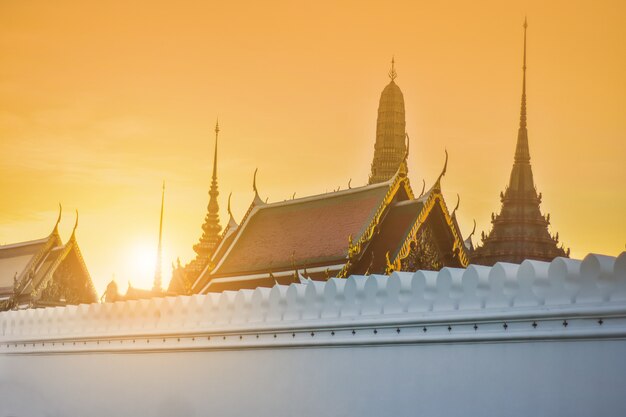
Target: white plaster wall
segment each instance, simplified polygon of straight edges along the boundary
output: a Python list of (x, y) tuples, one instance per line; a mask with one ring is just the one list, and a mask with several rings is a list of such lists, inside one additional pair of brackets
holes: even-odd
[(394, 273), (390, 277), (374, 275), (273, 287), (194, 296), (4, 312), (0, 313), (0, 416), (273, 416), (509, 416), (626, 417), (626, 252), (617, 257), (589, 254), (583, 261), (558, 258), (550, 263), (526, 261), (519, 265), (499, 263), (492, 267), (445, 268), (438, 272)]
[(576, 417), (626, 416), (626, 340), (588, 340), (488, 343), (471, 343), (336, 347), (320, 347), (148, 353), (109, 353), (0, 356), (0, 416), (269, 416), (508, 416), (561, 416)]

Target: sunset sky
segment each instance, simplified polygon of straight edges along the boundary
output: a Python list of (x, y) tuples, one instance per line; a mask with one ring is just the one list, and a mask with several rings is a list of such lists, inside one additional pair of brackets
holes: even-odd
[(390, 58), (395, 54), (398, 83), (404, 94), (411, 148), (409, 172), (414, 189), (420, 190), (423, 177), (430, 186), (442, 168), (445, 148), (451, 156), (442, 189), (451, 208), (461, 195), (458, 217), (465, 236), (477, 220), (477, 234), (490, 228), (490, 213), (499, 210), (499, 194), (506, 186), (512, 163), (519, 118), (523, 21), (528, 14), (528, 119), (531, 160), (538, 190), (543, 193), (542, 211), (551, 214), (551, 229), (578, 259), (591, 251), (617, 256), (626, 245), (626, 3), (622, 1), (527, 1), (265, 2), (57, 1), (0, 0), (0, 245), (39, 238), (52, 231), (59, 201), (64, 205), (61, 235), (69, 239), (76, 208), (81, 213), (77, 239), (99, 293), (114, 276), (123, 291), (128, 280), (136, 287), (151, 287), (157, 243), (161, 182), (166, 181), (164, 232), (164, 282), (169, 281), (171, 263), (179, 256), (184, 264), (193, 257), (192, 245), (198, 241), (208, 199), (216, 117), (221, 127), (218, 170), (222, 226), (227, 222), (226, 199), (231, 190), (234, 215), (239, 221), (252, 200), (252, 173), (257, 166), (260, 195), (274, 201), (317, 193), (366, 183), (372, 159), (379, 94), (387, 83)]

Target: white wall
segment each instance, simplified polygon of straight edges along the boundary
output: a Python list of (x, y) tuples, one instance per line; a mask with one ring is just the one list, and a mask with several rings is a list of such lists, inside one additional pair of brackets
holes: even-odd
[(417, 416), (626, 416), (626, 253), (617, 258), (590, 255), (582, 261), (557, 259), (550, 264), (525, 261), (521, 266), (501, 263), (492, 268), (445, 269), (437, 273), (394, 274), (390, 277), (371, 276), (212, 295), (0, 313), (0, 416)]

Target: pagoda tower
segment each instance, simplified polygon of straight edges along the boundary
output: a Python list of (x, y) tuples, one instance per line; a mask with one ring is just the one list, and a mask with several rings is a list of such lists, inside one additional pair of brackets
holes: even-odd
[(215, 130), (215, 143), (212, 179), (209, 194), (209, 202), (207, 208), (207, 212), (202, 228), (203, 232), (199, 242), (193, 248), (197, 256), (186, 268), (191, 275), (198, 274), (202, 271), (220, 242), (222, 229), (219, 218), (219, 207), (217, 199), (219, 194), (217, 179), (217, 157), (218, 145), (219, 123), (216, 123)]
[(394, 176), (403, 160), (406, 152), (405, 135), (406, 135), (405, 110), (403, 94), (398, 86), (395, 82), (397, 75), (395, 69), (395, 62), (393, 58), (391, 69), (388, 74), (391, 80), (381, 93), (378, 110), (375, 147), (374, 156), (371, 168), (371, 173), (369, 179), (369, 184), (380, 183), (388, 180)]
[(520, 263), (526, 259), (550, 261), (556, 257), (570, 255), (561, 247), (557, 247), (558, 241), (558, 234), (553, 238), (548, 231), (549, 215), (543, 216), (540, 210), (541, 193), (538, 194), (534, 183), (529, 151), (526, 109), (526, 35), (527, 23), (525, 19), (524, 25), (523, 76), (520, 121), (513, 166), (508, 187), (500, 194), (502, 206), (499, 215), (492, 214), (492, 230), (486, 237), (483, 231), (482, 246), (477, 247), (471, 257), (471, 262), (484, 265), (492, 265), (499, 261), (515, 263)]

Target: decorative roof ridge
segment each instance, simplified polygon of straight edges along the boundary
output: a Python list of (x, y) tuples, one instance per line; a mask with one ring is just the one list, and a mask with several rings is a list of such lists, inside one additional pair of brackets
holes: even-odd
[(307, 196), (282, 201), (278, 201), (271, 203), (263, 203), (258, 209), (268, 209), (291, 205), (295, 205), (328, 198), (340, 197), (346, 195), (355, 194), (376, 188), (380, 188), (391, 185), (393, 178), (387, 181), (371, 184), (367, 184), (363, 186), (349, 188), (341, 190)]
[(337, 276), (344, 278), (347, 276), (352, 266), (352, 260), (359, 256), (367, 246), (380, 222), (383, 214), (385, 210), (391, 203), (398, 190), (403, 186), (409, 200), (414, 200), (414, 195), (410, 185), (408, 177), (402, 167), (407, 160), (403, 160), (401, 166), (393, 177), (389, 181), (379, 184), (384, 184), (389, 187), (387, 192), (371, 219), (367, 227), (354, 243), (351, 236), (348, 237), (349, 243), (347, 257), (347, 262)]
[(47, 242), (50, 238), (52, 236), (48, 235), (47, 236), (39, 239), (35, 239), (33, 240), (20, 242), (4, 245), (0, 245), (0, 251), (5, 250), (23, 247), (28, 246), (35, 245)]
[(409, 205), (417, 203), (421, 203), (423, 202), (419, 200), (421, 199), (407, 199), (409, 200), (400, 201), (393, 204), (394, 207), (399, 207), (407, 205)]

